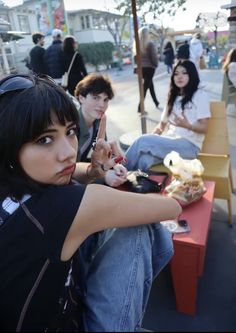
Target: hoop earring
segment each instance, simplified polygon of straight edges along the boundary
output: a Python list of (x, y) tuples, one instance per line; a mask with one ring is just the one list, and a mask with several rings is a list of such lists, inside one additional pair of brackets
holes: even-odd
[(10, 169), (14, 169), (13, 165), (11, 164), (9, 165)]

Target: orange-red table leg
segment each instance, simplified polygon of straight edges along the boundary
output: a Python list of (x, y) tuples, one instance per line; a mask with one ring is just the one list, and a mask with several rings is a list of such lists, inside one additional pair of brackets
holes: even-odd
[(196, 310), (197, 286), (199, 273), (199, 261), (200, 255), (199, 248), (182, 244), (174, 243), (174, 247), (175, 251), (173, 258), (171, 261), (171, 271), (173, 284), (175, 292), (177, 308), (178, 311), (188, 314), (193, 315), (195, 314)]

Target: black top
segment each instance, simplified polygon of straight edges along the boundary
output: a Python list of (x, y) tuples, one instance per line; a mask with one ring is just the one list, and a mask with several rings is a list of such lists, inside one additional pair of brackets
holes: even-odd
[(189, 44), (182, 44), (184, 45), (180, 45), (177, 51), (177, 53), (176, 58), (179, 59), (189, 59), (190, 55), (189, 46)]
[(40, 194), (35, 194), (16, 210), (0, 227), (0, 331), (30, 331), (39, 332), (44, 331), (48, 328), (58, 328), (56, 320), (52, 325), (52, 319), (55, 320), (59, 310), (59, 297), (65, 289), (64, 287), (67, 280), (72, 261), (62, 262), (60, 259), (61, 252), (64, 240), (76, 214), (85, 190), (85, 186), (81, 185), (68, 185), (64, 186), (50, 186)]
[[(67, 88), (71, 95), (74, 96), (74, 91), (77, 84), (80, 81), (87, 75), (87, 71), (81, 54), (77, 53), (73, 62), (69, 75), (68, 83), (68, 87)], [(66, 72), (68, 71), (71, 61), (73, 57), (74, 53), (68, 53), (62, 52), (62, 57), (63, 71)]]
[(37, 45), (31, 49), (30, 54), (30, 69), (37, 73), (40, 73), (45, 74), (46, 70), (45, 71), (44, 60), (44, 56), (45, 50), (44, 48)]
[(174, 53), (173, 47), (166, 47), (165, 49), (164, 47), (163, 53), (165, 57), (164, 59), (164, 63), (167, 65), (172, 65), (174, 61), (175, 56)]

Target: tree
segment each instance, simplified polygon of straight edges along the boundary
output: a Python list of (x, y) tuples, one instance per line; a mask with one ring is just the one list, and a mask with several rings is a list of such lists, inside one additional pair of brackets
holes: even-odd
[[(167, 14), (170, 16), (174, 16), (177, 10), (183, 6), (186, 2), (188, 0), (138, 0), (136, 1), (137, 13), (138, 13), (143, 16), (142, 17), (144, 22), (145, 22), (145, 15), (148, 13), (153, 13), (153, 19), (160, 18), (161, 14)], [(123, 1), (116, 0), (117, 6), (117, 10), (122, 11), (123, 11), (123, 15), (131, 15), (132, 11), (132, 7), (131, 2), (130, 0), (121, 0)], [(182, 9), (185, 10), (184, 6)]]
[(121, 47), (122, 43), (122, 38), (126, 27), (128, 22), (129, 22), (129, 17), (124, 15), (120, 16), (121, 15), (116, 15), (112, 16), (109, 12), (109, 15), (104, 15), (104, 20), (107, 28), (114, 40), (115, 48), (117, 52), (119, 60), (119, 64), (118, 64), (120, 71), (122, 68), (122, 51)]
[[(183, 7), (187, 0), (137, 0), (136, 3), (137, 13), (141, 18), (141, 22), (146, 23), (146, 14), (153, 13), (153, 20), (159, 20), (162, 24), (158, 27), (154, 24), (150, 24), (151, 33), (153, 30), (153, 35), (157, 36), (160, 40), (160, 49), (162, 49), (162, 46), (165, 39), (166, 33), (168, 30), (168, 28), (164, 28), (162, 14), (167, 14), (170, 16), (174, 16), (179, 8), (182, 8), (183, 11), (187, 8)], [(114, 0), (117, 4), (117, 10), (123, 13), (123, 16), (130, 16), (132, 13), (132, 2), (129, 0)]]
[(105, 11), (101, 12), (102, 11), (97, 11), (94, 16), (93, 18), (96, 23), (101, 27), (103, 27), (109, 31), (113, 38), (116, 52), (119, 56), (119, 69), (122, 69), (122, 48), (121, 50), (122, 41), (125, 29), (129, 21), (129, 17), (122, 15), (109, 12), (109, 8)]
[(227, 15), (219, 11), (216, 13), (200, 13), (197, 18), (196, 21), (196, 27), (201, 28), (211, 28), (214, 33), (214, 40), (217, 56), (218, 54), (218, 45), (217, 41), (218, 29), (220, 27), (226, 26), (227, 24)]

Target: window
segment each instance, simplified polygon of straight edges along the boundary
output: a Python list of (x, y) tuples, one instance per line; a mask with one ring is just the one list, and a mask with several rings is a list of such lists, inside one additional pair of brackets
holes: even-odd
[(86, 28), (90, 28), (90, 24), (89, 17), (88, 15), (85, 16), (86, 24)]
[(89, 29), (90, 27), (90, 19), (89, 15), (84, 15), (86, 16), (82, 16), (80, 17), (81, 21), (81, 28), (82, 30)]
[(85, 28), (84, 16), (81, 16), (81, 27), (83, 31)]
[(30, 34), (30, 27), (29, 25), (28, 16), (24, 15), (18, 15), (18, 19), (20, 30), (22, 31)]
[(102, 16), (96, 15), (97, 16), (93, 16), (93, 27), (94, 29), (103, 30), (107, 30), (106, 23), (105, 25), (104, 18)]

